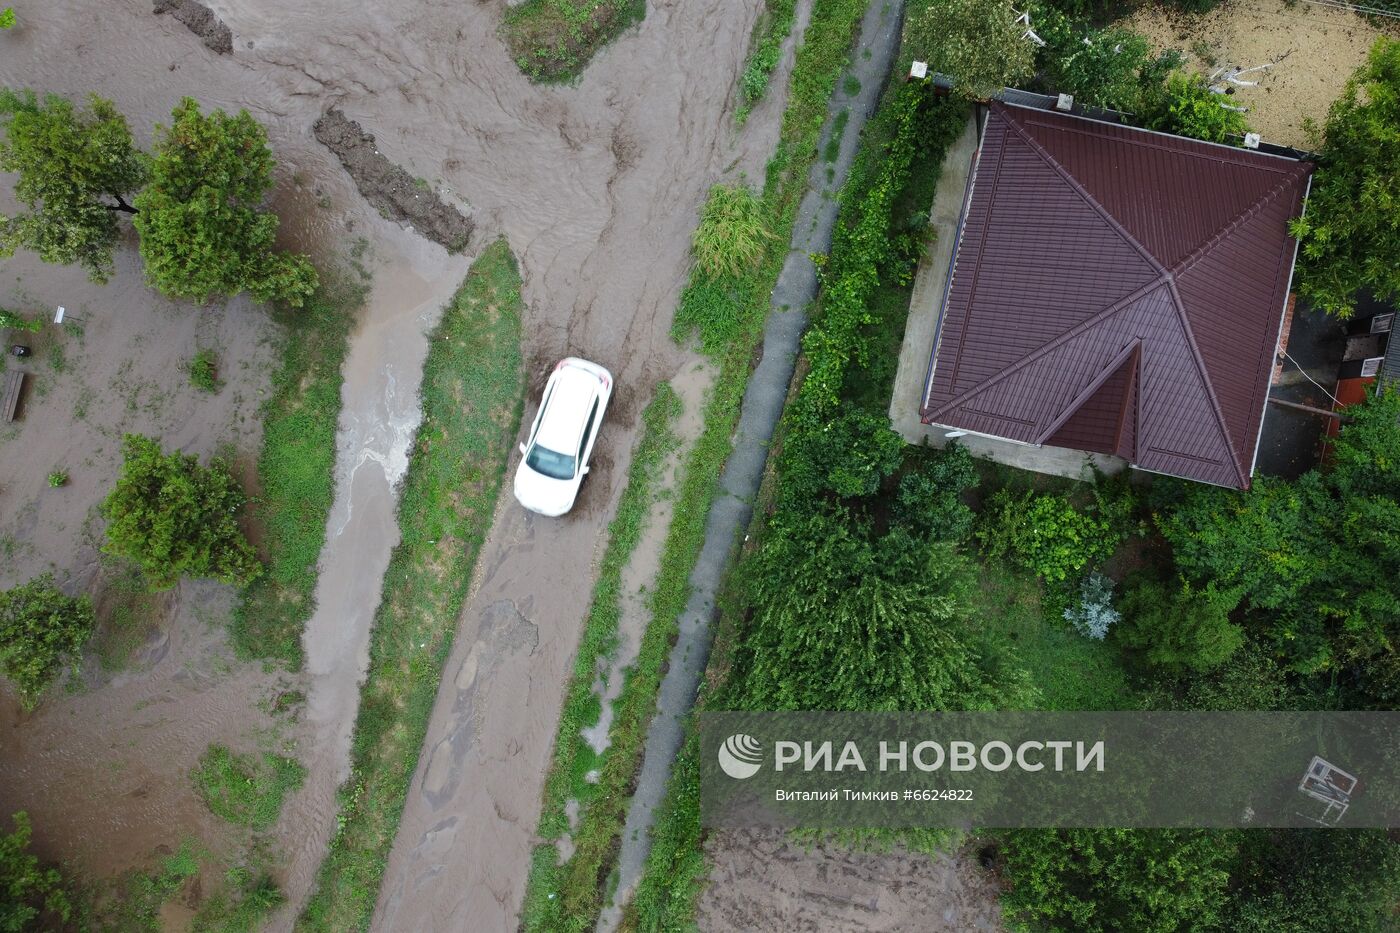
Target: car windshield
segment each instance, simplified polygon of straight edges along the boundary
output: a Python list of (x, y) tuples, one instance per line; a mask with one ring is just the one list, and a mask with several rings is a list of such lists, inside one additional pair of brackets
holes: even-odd
[(575, 471), (575, 458), (570, 455), (554, 451), (539, 444), (533, 445), (527, 458), (527, 463), (531, 469), (541, 474), (555, 479), (564, 480), (573, 479)]

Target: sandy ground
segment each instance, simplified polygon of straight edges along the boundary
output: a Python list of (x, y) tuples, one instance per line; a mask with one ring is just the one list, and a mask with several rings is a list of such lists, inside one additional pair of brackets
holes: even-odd
[(824, 844), (808, 848), (790, 843), (782, 832), (712, 832), (704, 846), (712, 871), (697, 906), (697, 924), (704, 933), (739, 930), (826, 933), (837, 931), (939, 931), (962, 933), (1003, 930), (995, 882), (970, 853), (944, 854), (934, 857), (904, 851), (862, 852)]
[(1250, 108), (1245, 118), (1265, 141), (1307, 149), (1316, 145), (1304, 128), (1305, 117), (1322, 124), (1331, 103), (1339, 96), (1348, 77), (1362, 62), (1378, 34), (1400, 35), (1400, 25), (1392, 21), (1383, 27), (1348, 11), (1292, 0), (1229, 0), (1205, 15), (1192, 15), (1161, 7), (1145, 7), (1123, 22), (1126, 26), (1147, 36), (1158, 49), (1175, 48), (1188, 54), (1187, 68), (1207, 74), (1224, 65), (1245, 68), (1272, 63), (1272, 67), (1243, 79), (1260, 81), (1258, 87), (1238, 89), (1232, 103)]
[[(364, 237), (375, 284), (347, 358), (333, 505), (315, 616), (307, 627), (307, 671), (292, 680), (309, 694), (304, 719), (292, 732), (309, 775), (277, 828), (292, 913), (305, 899), (335, 823), (335, 788), (347, 773), (349, 736), (382, 572), (395, 542), (394, 495), (418, 415), (416, 395), (427, 330), (479, 246), (503, 232), (520, 258), (525, 282), (527, 348), (536, 384), (565, 352), (589, 356), (611, 367), (620, 383), (580, 505), (566, 522), (535, 520), (503, 501), (478, 569), (476, 596), (466, 612), (393, 862), (387, 926), (432, 930), (444, 916), (474, 917), (478, 930), (513, 925), (563, 682), (575, 646), (597, 555), (651, 386), (695, 364), (668, 339), (671, 314), (687, 271), (689, 235), (707, 187), (728, 173), (757, 175), (776, 138), (779, 94), (758, 107), (740, 136), (733, 129), (731, 93), (759, 2), (653, 3), (644, 22), (603, 52), (575, 87), (535, 87), (521, 76), (495, 35), (504, 4), (327, 0), (292, 8), (265, 0), (224, 0), (213, 10), (233, 31), (233, 53), (216, 56), (174, 17), (153, 15), (149, 0), (56, 0), (23, 11), (20, 25), (6, 36), (0, 81), (76, 96), (94, 89), (114, 99), (142, 144), (185, 93), (210, 106), (245, 107), (265, 124), (280, 165), (275, 199), (289, 244), (325, 257)], [(258, 448), (252, 413), (266, 360), (259, 312), (236, 302), (217, 315), (164, 306), (142, 287), (129, 251), (112, 286), (84, 287), (80, 274), (19, 259), (7, 263), (38, 309), (60, 303), (88, 312), (84, 366), (92, 368), (86, 420), (58, 415), (76, 408), (79, 386), (55, 379), (43, 398), (34, 393), (18, 438), (0, 448), (0, 514), (20, 556), (3, 567), (21, 577), (53, 562), (74, 575), (92, 564), (92, 550), (77, 546), (83, 521), (114, 475), (113, 425), (160, 432), (168, 444), (203, 453), (232, 438), (245, 460)], [(210, 740), (251, 741), (271, 723), (256, 708), (284, 679), (229, 661), (216, 614), (182, 592), (163, 657), (133, 672), (128, 692), (103, 688), (27, 718), (6, 713), (0, 806), (32, 809), (41, 854), (82, 858), (99, 875), (141, 862), (158, 846), (213, 830), (192, 800), (186, 767)], [(386, 156), (460, 206), (478, 225), (466, 255), (454, 258), (367, 208), (332, 154), (312, 139), (311, 125), (331, 105), (362, 124)], [(215, 344), (234, 380), (213, 400), (175, 393), (184, 376), (173, 366), (202, 336)], [(42, 489), (44, 473), (67, 457), (74, 480), (64, 491)], [(128, 358), (132, 385), (114, 390), (103, 366)]]

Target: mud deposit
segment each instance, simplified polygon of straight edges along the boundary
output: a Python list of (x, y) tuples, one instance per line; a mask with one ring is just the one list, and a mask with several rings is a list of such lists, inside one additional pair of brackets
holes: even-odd
[(158, 15), (168, 13), (184, 25), (197, 36), (201, 38), (207, 47), (218, 54), (229, 54), (233, 51), (232, 31), (207, 6), (194, 0), (155, 0), (153, 12)]
[(331, 109), (315, 122), (313, 129), (314, 137), (335, 154), (352, 178), (362, 196), (388, 218), (410, 224), (418, 232), (452, 252), (459, 252), (465, 247), (473, 225), (460, 211), (444, 202), (426, 181), (420, 181), (382, 155), (376, 147), (375, 138), (337, 109)]
[(968, 853), (928, 856), (897, 849), (889, 852), (861, 852), (830, 845), (802, 846), (789, 842), (781, 832), (713, 832), (704, 845), (712, 870), (697, 907), (697, 924), (704, 933), (725, 933), (732, 930), (826, 933), (830, 931), (941, 931), (961, 933), (1003, 930), (995, 882)]
[[(257, 0), (219, 6), (239, 45), (238, 55), (214, 55), (171, 16), (152, 16), (150, 0), (53, 0), (25, 9), (25, 28), (5, 37), (0, 83), (80, 97), (94, 90), (114, 99), (142, 146), (185, 94), (207, 107), (246, 108), (265, 125), (279, 166), (273, 198), (286, 244), (323, 258), (357, 251), (375, 278), (346, 363), (332, 511), (303, 674), (278, 676), (231, 660), (223, 643), (223, 613), (182, 595), (163, 658), (25, 718), (6, 707), (0, 759), (0, 809), (30, 807), (41, 855), (79, 858), (93, 874), (110, 875), (192, 835), (218, 846), (219, 830), (194, 802), (187, 767), (211, 741), (243, 747), (281, 726), (258, 707), (287, 680), (308, 696), (303, 717), (285, 728), (309, 774), (274, 831), (275, 872), (290, 900), (275, 925), (286, 929), (306, 898), (336, 824), (335, 788), (345, 775), (368, 636), (395, 530), (395, 488), (414, 427), (426, 331), (468, 264), (383, 216), (366, 202), (311, 128), (330, 107), (356, 116), (408, 175), (470, 205), (484, 241), (504, 232), (520, 260), (524, 280), (526, 356), (540, 380), (557, 358), (575, 352), (612, 368), (618, 387), (580, 503), (566, 520), (531, 519), (505, 495), (478, 564), (475, 595), (464, 612), (381, 901), (381, 925), (398, 929), (514, 929), (562, 691), (593, 582), (594, 563), (652, 386), (695, 363), (669, 340), (670, 318), (687, 271), (689, 238), (707, 187), (724, 177), (758, 176), (775, 139), (780, 106), (753, 116), (737, 136), (729, 103), (760, 1), (708, 0), (653, 6), (642, 24), (599, 53), (575, 87), (536, 87), (518, 71), (497, 35), (503, 4), (322, 0), (312, 7)], [(262, 312), (234, 302), (225, 312), (167, 305), (144, 288), (129, 239), (110, 286), (88, 286), (79, 273), (16, 257), (2, 266), (15, 290), (7, 308), (87, 310), (86, 367), (128, 365), (132, 383), (187, 384), (178, 364), (203, 339), (217, 345), (225, 390), (211, 399), (191, 395), (144, 421), (147, 397), (95, 383), (83, 406), (71, 373), (27, 397), (21, 436), (0, 445), (0, 527), (23, 549), (23, 561), (0, 565), (4, 584), (46, 568), (91, 573), (94, 551), (82, 534), (87, 514), (114, 477), (113, 433), (128, 424), (190, 451), (207, 452), (231, 438), (245, 467), (259, 444), (255, 415), (269, 360)], [(70, 488), (46, 490), (43, 476), (61, 464), (74, 474)]]

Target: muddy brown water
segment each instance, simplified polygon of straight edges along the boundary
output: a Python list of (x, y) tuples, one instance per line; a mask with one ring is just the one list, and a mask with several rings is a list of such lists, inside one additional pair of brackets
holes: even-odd
[[(393, 501), (415, 423), (424, 333), (481, 245), (504, 233), (520, 259), (525, 283), (527, 357), (543, 366), (569, 352), (609, 365), (619, 380), (618, 403), (603, 432), (598, 463), (575, 513), (561, 522), (528, 517), (505, 496), (486, 544), (389, 870), (377, 924), (386, 929), (474, 929), (513, 928), (561, 696), (609, 516), (626, 472), (640, 411), (655, 383), (694, 363), (669, 338), (671, 315), (688, 267), (688, 238), (708, 185), (746, 171), (755, 179), (777, 136), (778, 105), (760, 104), (741, 135), (733, 130), (731, 97), (759, 0), (653, 3), (644, 22), (601, 53), (575, 87), (533, 87), (509, 60), (495, 33), (505, 4), (328, 0), (298, 7), (264, 0), (227, 0), (211, 6), (233, 33), (233, 53), (216, 56), (174, 17), (153, 15), (150, 0), (54, 0), (23, 9), (19, 26), (3, 37), (0, 82), (77, 96), (95, 89), (117, 102), (142, 144), (186, 93), (208, 106), (245, 107), (266, 125), (279, 165), (275, 199), (287, 244), (328, 258), (362, 239), (375, 286), (351, 342), (337, 452), (338, 493), (327, 530), (318, 608), (306, 634), (307, 670), (293, 679), (309, 696), (302, 723), (291, 730), (309, 778), (288, 804), (278, 829), (290, 906), (278, 920), (284, 926), (307, 896), (335, 823), (335, 788), (344, 777), (368, 633), (395, 532)], [(187, 767), (210, 740), (247, 744), (272, 725), (257, 707), (290, 678), (230, 661), (220, 631), (183, 610), (172, 621), (166, 660), (30, 717), (7, 713), (0, 805), (31, 807), (47, 853), (80, 857), (95, 874), (118, 872), (187, 835), (220, 837), (189, 791)], [(478, 227), (466, 257), (452, 257), (366, 207), (333, 156), (311, 138), (313, 121), (331, 105), (363, 125), (387, 157), (461, 206)], [(26, 531), (30, 513), (0, 506), (32, 547), (23, 572), (49, 565), (80, 571), (94, 556), (68, 546), (81, 517), (51, 520), (49, 503), (39, 501), (36, 533)], [(129, 254), (112, 286), (91, 292), (94, 310), (115, 332), (153, 303)], [(228, 356), (252, 360), (266, 333), (255, 309), (234, 305), (245, 318), (221, 316)], [(240, 456), (255, 455), (259, 368), (252, 366), (233, 435)], [(20, 266), (25, 285), (52, 304), (76, 275), (29, 262)], [(195, 408), (184, 428), (162, 427), (178, 443), (212, 415)], [(111, 464), (95, 469), (86, 503), (98, 500)], [(144, 790), (143, 803), (123, 809), (119, 796)], [(80, 759), (64, 769), (47, 766), (63, 756)], [(133, 779), (137, 762), (152, 776)]]

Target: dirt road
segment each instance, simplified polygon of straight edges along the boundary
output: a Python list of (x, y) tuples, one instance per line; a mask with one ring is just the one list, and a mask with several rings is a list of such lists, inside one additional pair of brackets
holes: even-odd
[[(620, 386), (579, 511), (565, 522), (535, 521), (505, 506), (483, 552), (477, 593), (464, 616), (419, 778), (415, 781), (380, 916), (381, 927), (429, 929), (459, 909), (472, 909), (477, 930), (512, 926), (562, 687), (593, 577), (593, 559), (627, 463), (641, 405), (651, 386), (692, 361), (668, 340), (671, 315), (688, 266), (688, 237), (706, 188), (724, 173), (757, 172), (776, 137), (777, 106), (762, 104), (737, 139), (728, 103), (760, 2), (653, 2), (645, 22), (599, 55), (576, 87), (535, 87), (523, 79), (495, 35), (504, 4), (325, 0), (300, 7), (260, 0), (214, 4), (233, 36), (232, 54), (216, 55), (173, 17), (153, 15), (149, 0), (55, 0), (23, 9), (17, 29), (5, 35), (0, 81), (75, 96), (97, 89), (126, 113), (141, 144), (184, 94), (226, 109), (245, 107), (266, 125), (279, 165), (276, 197), (287, 243), (325, 257), (363, 237), (376, 283), (347, 361), (337, 469), (340, 484), (328, 531), (318, 612), (307, 629), (307, 671), (298, 678), (310, 697), (297, 752), (311, 771), (280, 825), (291, 909), (303, 903), (334, 824), (334, 789), (344, 776), (368, 629), (393, 539), (394, 489), (414, 420), (424, 330), (465, 269), (466, 257), (453, 257), (368, 210), (334, 158), (311, 138), (311, 125), (332, 105), (374, 133), (385, 155), (460, 204), (477, 223), (477, 244), (504, 232), (519, 256), (525, 281), (527, 353), (537, 377), (565, 351), (590, 356), (614, 369)], [(239, 673), (224, 680), (239, 700), (233, 707), (200, 707), (196, 692), (178, 689), (178, 664), (147, 689), (192, 725), (177, 729), (178, 755), (138, 730), (120, 752), (107, 748), (103, 762), (185, 760), (218, 736), (260, 729), (255, 695), (243, 696)], [(198, 829), (185, 772), (170, 774), (144, 806), (155, 837), (173, 841)], [(44, 837), (54, 854), (122, 845), (120, 820), (105, 819)], [(125, 290), (101, 290), (101, 314), (116, 317), (151, 300), (130, 260), (120, 275)], [(22, 769), (30, 749), (65, 740), (65, 733), (21, 722), (13, 768)], [(84, 800), (97, 775), (78, 768), (55, 778), (54, 800)], [(86, 727), (95, 740), (132, 708), (98, 702)], [(39, 285), (72, 272), (38, 268), (25, 280)], [(35, 564), (69, 560), (55, 543)], [(256, 450), (255, 433), (239, 441), (244, 456)], [(117, 779), (116, 795), (141, 789)], [(135, 850), (122, 865), (150, 854)]]

